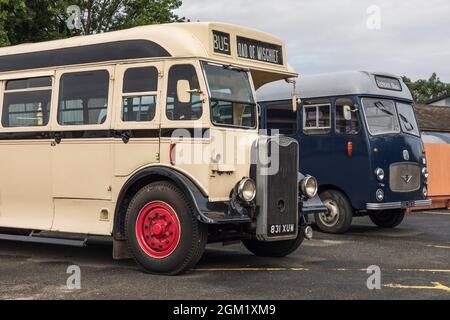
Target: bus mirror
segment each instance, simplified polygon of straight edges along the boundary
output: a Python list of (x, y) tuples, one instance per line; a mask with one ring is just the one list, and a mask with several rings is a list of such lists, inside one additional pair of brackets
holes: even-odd
[(346, 105), (343, 107), (344, 119), (347, 121), (351, 121), (352, 119), (352, 108), (350, 106)]
[(177, 93), (178, 101), (182, 103), (190, 103), (191, 101), (191, 95), (190, 84), (188, 80), (178, 80), (177, 85)]

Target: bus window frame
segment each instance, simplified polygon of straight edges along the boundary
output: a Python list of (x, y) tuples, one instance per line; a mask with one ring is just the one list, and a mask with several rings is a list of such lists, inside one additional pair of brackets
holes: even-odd
[(3, 109), (4, 95), (7, 90), (5, 90), (7, 81), (14, 80), (24, 79), (28, 78), (51, 77), (52, 79), (50, 107), (49, 120), (46, 126), (36, 126), (14, 127), (4, 127), (1, 120), (0, 123), (0, 128), (3, 133), (11, 133), (44, 132), (48, 132), (51, 130), (53, 118), (53, 114), (55, 113), (54, 102), (57, 87), (56, 80), (56, 73), (54, 69), (50, 71), (32, 71), (16, 73), (7, 74), (0, 76), (0, 120), (3, 116)]
[[(159, 125), (161, 113), (161, 105), (163, 88), (164, 84), (162, 80), (162, 75), (164, 74), (163, 63), (159, 62), (145, 62), (143, 63), (123, 64), (118, 66), (116, 69), (116, 87), (115, 92), (116, 96), (115, 100), (120, 106), (116, 112), (116, 127), (119, 129), (145, 129), (152, 128), (156, 125)], [(126, 97), (141, 97), (143, 96), (152, 96), (156, 97), (155, 116), (151, 121), (123, 121), (123, 99)], [(152, 67), (156, 69), (158, 73), (157, 80), (157, 91), (134, 92), (130, 93), (123, 92), (124, 79), (127, 71), (131, 69), (142, 68), (148, 68)]]
[[(209, 110), (208, 114), (210, 119), (209, 121), (211, 126), (214, 127), (221, 128), (225, 129), (242, 130), (247, 132), (256, 130), (260, 127), (259, 110), (257, 96), (252, 75), (250, 71), (247, 72), (249, 83), (250, 81), (250, 87), (252, 91), (253, 99), (255, 106), (255, 127), (246, 127), (233, 125), (219, 124), (215, 123), (213, 120), (212, 108), (211, 107), (210, 89), (206, 74), (204, 68), (202, 67), (202, 63), (209, 63), (218, 65), (223, 66), (223, 63), (210, 60), (201, 60), (199, 62), (201, 70), (202, 80), (206, 88), (205, 99), (207, 107)], [(243, 69), (242, 67), (233, 65), (229, 65), (232, 67)]]
[[(328, 103), (320, 103), (305, 105), (305, 101), (309, 101), (307, 100), (303, 101), (302, 109), (302, 128), (303, 134), (310, 136), (316, 136), (327, 135), (333, 132), (333, 118), (332, 120), (333, 114), (332, 116), (333, 110), (333, 103), (332, 99), (326, 99), (330, 102)], [(310, 108), (315, 107), (317, 111), (318, 110), (318, 108), (324, 106), (328, 106), (330, 111), (329, 115), (330, 125), (329, 127), (320, 127), (306, 128), (306, 108)], [(313, 132), (313, 130), (328, 130), (325, 132), (321, 132), (319, 133)], [(318, 117), (319, 113), (317, 112), (316, 117), (316, 123), (318, 123), (319, 119)]]
[[(363, 129), (363, 122), (361, 119), (361, 114), (360, 110), (361, 108), (359, 105), (357, 100), (355, 100), (354, 96), (338, 96), (334, 98), (333, 106), (334, 104), (334, 134), (338, 136), (356, 136), (360, 134), (360, 132), (366, 129)], [(341, 99), (347, 99), (352, 101), (353, 105), (356, 109), (355, 113), (359, 123), (359, 128), (357, 132), (353, 133), (341, 133), (337, 132), (337, 118), (336, 114), (337, 110), (337, 101)]]
[[(84, 66), (60, 69), (56, 71), (55, 80), (55, 86), (56, 84), (55, 93), (52, 102), (55, 110), (51, 122), (53, 131), (83, 131), (87, 130), (92, 131), (108, 130), (111, 129), (113, 112), (115, 102), (114, 97), (114, 92), (116, 91), (115, 82), (115, 75), (116, 65), (99, 65), (97, 66)], [(106, 118), (102, 124), (91, 124), (69, 125), (61, 125), (58, 120), (59, 111), (60, 85), (61, 78), (64, 74), (86, 72), (90, 71), (107, 71), (109, 75), (108, 88), (108, 94)]]
[[(414, 108), (414, 104), (413, 102), (409, 102), (398, 100), (394, 100), (394, 101), (399, 119), (400, 126), (401, 132), (412, 136), (417, 138), (421, 138), (422, 134), (421, 133), (420, 126), (418, 122), (416, 112)], [(416, 134), (403, 130), (402, 119), (400, 119), (400, 115), (398, 111), (398, 107), (397, 106), (399, 103), (407, 105), (409, 105), (413, 111), (413, 112), (415, 123), (418, 127), (417, 129), (418, 133), (419, 134)]]
[[(360, 105), (362, 110), (362, 115), (364, 119), (365, 131), (372, 137), (377, 137), (385, 135), (400, 134), (403, 132), (401, 126), (396, 106), (396, 102), (397, 100), (392, 97), (386, 96), (369, 96), (365, 95), (363, 96), (359, 96)], [(399, 130), (395, 132), (388, 132), (376, 134), (374, 134), (370, 131), (370, 127), (367, 121), (367, 119), (365, 109), (363, 103), (363, 98), (370, 99), (391, 100), (394, 104), (395, 108), (396, 118), (397, 119), (399, 123)]]

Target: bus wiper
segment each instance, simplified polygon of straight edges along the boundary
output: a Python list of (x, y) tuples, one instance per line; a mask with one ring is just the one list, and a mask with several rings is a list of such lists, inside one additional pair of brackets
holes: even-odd
[(379, 102), (374, 103), (375, 107), (376, 107), (383, 112), (389, 115), (394, 116), (394, 114), (388, 110), (386, 108), (382, 102), (381, 101), (377, 101)]
[(401, 119), (405, 124), (407, 130), (409, 131), (413, 131), (414, 129), (414, 127), (404, 115), (400, 114), (399, 114)]
[(223, 68), (227, 70), (230, 70), (240, 72), (247, 72), (250, 71), (242, 68), (235, 67), (231, 65), (223, 65)]

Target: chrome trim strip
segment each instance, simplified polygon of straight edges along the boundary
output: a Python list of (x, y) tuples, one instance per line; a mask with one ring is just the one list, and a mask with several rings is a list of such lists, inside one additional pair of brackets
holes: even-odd
[[(393, 202), (391, 203), (367, 203), (366, 207), (368, 211), (369, 210), (381, 210), (398, 209), (402, 208), (402, 202)], [(424, 206), (428, 206), (432, 205), (432, 200), (428, 199), (426, 200), (421, 200), (411, 201), (415, 203), (414, 204), (411, 208)]]

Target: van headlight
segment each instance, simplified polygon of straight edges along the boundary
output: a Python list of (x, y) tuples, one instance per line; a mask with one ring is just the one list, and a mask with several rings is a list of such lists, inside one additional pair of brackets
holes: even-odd
[(317, 195), (318, 189), (318, 184), (316, 178), (315, 178), (311, 176), (306, 176), (305, 178), (300, 181), (300, 183), (299, 187), (302, 194), (309, 198), (313, 198)]
[(422, 170), (422, 174), (427, 180), (429, 176), (429, 172), (427, 168), (427, 167), (424, 167)]
[(237, 188), (237, 193), (240, 199), (246, 202), (250, 202), (254, 200), (256, 196), (256, 184), (252, 179), (248, 178), (244, 178), (238, 183)]
[(379, 182), (382, 182), (383, 181), (385, 177), (385, 173), (383, 169), (379, 168), (375, 170), (375, 174)]

